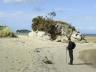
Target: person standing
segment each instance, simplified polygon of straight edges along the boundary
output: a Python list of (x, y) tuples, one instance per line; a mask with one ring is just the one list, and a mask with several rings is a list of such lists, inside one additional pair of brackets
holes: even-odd
[(67, 64), (72, 65), (73, 65), (73, 50), (76, 46), (77, 45), (73, 42), (72, 42), (70, 38), (68, 40), (68, 44), (67, 49), (69, 53), (70, 62)]

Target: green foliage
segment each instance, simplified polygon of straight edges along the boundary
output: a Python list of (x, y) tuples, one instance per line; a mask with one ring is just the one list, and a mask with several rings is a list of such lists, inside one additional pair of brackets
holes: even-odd
[(20, 30), (16, 30), (16, 33), (28, 33), (32, 31), (26, 29), (22, 29)]
[(41, 16), (37, 16), (39, 17), (33, 18), (32, 23), (33, 23), (32, 26), (33, 31), (38, 31), (36, 30), (41, 31), (49, 32), (51, 26), (54, 25), (55, 25), (55, 21), (52, 20), (48, 18), (47, 19)]
[(56, 16), (56, 13), (54, 11), (47, 14), (49, 15), (51, 19), (54, 19), (52, 18)]
[[(42, 16), (38, 16), (34, 18), (33, 17), (32, 23), (32, 27), (33, 31), (43, 31), (47, 33), (50, 33), (51, 37), (51, 39), (54, 39), (52, 40), (56, 39), (57, 35), (60, 35), (62, 33), (58, 30), (62, 30), (59, 28), (55, 26), (57, 25), (61, 27), (63, 27), (64, 31), (66, 32), (66, 36), (69, 37), (70, 37), (72, 32), (76, 30), (74, 26), (72, 26), (69, 24), (65, 22), (61, 21), (56, 21), (52, 19), (47, 17), (48, 18), (46, 18)], [(50, 13), (50, 14), (55, 16), (55, 13)], [(60, 25), (58, 25), (58, 24), (59, 24)]]
[(56, 36), (55, 33), (55, 26), (56, 22), (51, 19), (42, 17), (43, 16), (39, 16), (35, 18), (33, 18), (32, 23), (33, 23), (32, 26), (33, 31), (45, 31), (46, 33), (50, 33), (53, 40), (54, 36)]
[(16, 35), (12, 32), (11, 31), (8, 27), (4, 26), (0, 26), (0, 37), (16, 37)]

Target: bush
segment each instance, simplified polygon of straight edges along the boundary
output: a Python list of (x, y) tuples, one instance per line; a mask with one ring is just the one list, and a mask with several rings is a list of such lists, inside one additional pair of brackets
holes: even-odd
[(16, 30), (16, 33), (28, 33), (32, 31), (26, 29), (22, 29), (20, 30)]
[(66, 33), (67, 34), (69, 35), (70, 34), (74, 31), (76, 30), (74, 26), (72, 26), (69, 24), (65, 22), (61, 21), (56, 21), (52, 19), (43, 17), (44, 16), (38, 16), (34, 18), (33, 17), (32, 23), (32, 27), (33, 31), (43, 31), (50, 34), (52, 40), (55, 40), (58, 35), (62, 35), (62, 30), (61, 30), (63, 26), (63, 29)]
[(2, 26), (2, 28), (0, 28), (0, 37), (18, 37), (12, 32), (11, 31), (8, 27)]

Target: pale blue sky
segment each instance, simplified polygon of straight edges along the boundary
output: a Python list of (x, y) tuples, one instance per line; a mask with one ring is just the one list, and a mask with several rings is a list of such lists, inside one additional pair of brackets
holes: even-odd
[(96, 0), (0, 0), (0, 24), (2, 25), (6, 25), (10, 27), (11, 29), (15, 31), (17, 29), (31, 29), (32, 19), (32, 18), (37, 16), (40, 15), (46, 16), (49, 12), (54, 11), (57, 13), (57, 16), (54, 18), (60, 20), (65, 21), (73, 25), (82, 33), (96, 33)]

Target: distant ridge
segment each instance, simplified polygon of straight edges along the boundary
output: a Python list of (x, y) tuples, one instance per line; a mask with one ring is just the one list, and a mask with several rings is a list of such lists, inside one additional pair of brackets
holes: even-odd
[(85, 36), (96, 36), (96, 34), (82, 34)]

